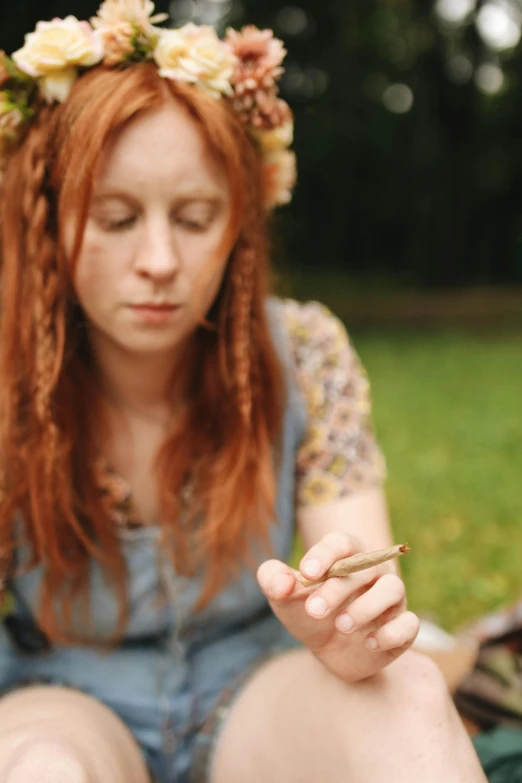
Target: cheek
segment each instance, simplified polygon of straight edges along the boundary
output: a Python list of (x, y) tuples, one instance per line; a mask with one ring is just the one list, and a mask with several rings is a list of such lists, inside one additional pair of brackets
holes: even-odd
[(111, 266), (101, 249), (94, 243), (86, 242), (79, 256), (73, 279), (76, 295), (83, 308), (88, 311), (96, 307), (97, 303), (101, 303), (111, 291)]
[(199, 310), (207, 314), (215, 300), (220, 289), (227, 265), (228, 258), (222, 258), (207, 265), (199, 275), (193, 287), (196, 304)]
[(192, 243), (192, 247), (188, 248), (186, 258), (191, 259), (191, 263), (185, 265), (186, 274), (190, 281), (191, 294), (198, 310), (207, 313), (214, 301), (218, 293), (228, 264), (229, 254), (221, 249), (224, 230), (223, 226), (213, 235)]

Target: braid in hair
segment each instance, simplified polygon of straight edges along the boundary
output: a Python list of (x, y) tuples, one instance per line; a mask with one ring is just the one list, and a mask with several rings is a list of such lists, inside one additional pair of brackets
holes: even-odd
[(252, 367), (251, 356), (251, 345), (252, 330), (251, 326), (253, 293), (254, 289), (255, 255), (253, 248), (246, 246), (239, 246), (235, 254), (231, 279), (232, 289), (232, 306), (231, 321), (232, 355), (238, 407), (244, 423), (248, 423), (251, 416), (252, 406), (251, 371)]
[[(233, 375), (235, 382), (238, 408), (244, 423), (250, 424), (253, 402), (252, 377), (255, 370), (253, 355), (254, 303), (257, 279), (256, 260), (260, 252), (265, 252), (262, 229), (264, 218), (260, 211), (259, 198), (259, 184), (249, 180), (245, 185), (245, 215), (247, 219), (237, 244), (231, 266), (231, 294), (230, 333)], [(251, 164), (244, 167), (249, 171), (253, 168)], [(252, 151), (248, 149), (244, 152), (248, 157)]]
[(24, 159), (26, 187), (22, 204), (26, 236), (26, 264), (31, 277), (29, 283), (32, 289), (32, 323), (34, 346), (34, 372), (33, 387), (34, 411), (46, 446), (47, 468), (52, 466), (58, 441), (58, 434), (51, 410), (51, 400), (61, 362), (60, 357), (64, 336), (64, 322), (58, 328), (56, 316), (61, 297), (56, 255), (56, 246), (50, 232), (51, 208), (46, 192), (48, 130), (41, 129), (49, 127), (49, 109), (44, 108), (40, 114), (41, 127), (37, 126), (27, 138), (27, 153)]
[(34, 521), (32, 540), (41, 551), (45, 536), (40, 503), (25, 490), (33, 481), (49, 499), (54, 493), (50, 477), (59, 440), (50, 409), (51, 392), (56, 380), (58, 366), (57, 345), (63, 342), (64, 323), (58, 331), (54, 324), (58, 293), (55, 244), (50, 231), (51, 207), (46, 191), (48, 141), (51, 127), (51, 107), (43, 106), (38, 118), (27, 134), (21, 147), (15, 153), (5, 173), (5, 186), (14, 198), (8, 199), (5, 193), (1, 193), (2, 237), (2, 265), (1, 362), (5, 375), (1, 397), (2, 455), (0, 461), (0, 493), (5, 493), (0, 530), (0, 583), (4, 582), (10, 571), (14, 545), (12, 526), (13, 512), (22, 510), (24, 517)]
[[(25, 418), (30, 442), (34, 442), (34, 452), (29, 456), (27, 466), (34, 489), (27, 512), (31, 518), (33, 553), (39, 559), (47, 549), (52, 559), (61, 559), (59, 521), (62, 517), (59, 509), (63, 496), (60, 475), (65, 466), (60, 451), (61, 441), (53, 401), (62, 363), (65, 338), (66, 310), (63, 276), (59, 274), (56, 241), (53, 236), (53, 208), (49, 196), (49, 168), (48, 150), (53, 126), (52, 107), (42, 107), (37, 123), (28, 134), (22, 159), (23, 187), (21, 200), (24, 240), (23, 254), (31, 309), (27, 323), (25, 353), (28, 372), (26, 380), (26, 414), (21, 414)], [(46, 583), (42, 595), (42, 606), (48, 605), (50, 598), (50, 583)], [(48, 528), (48, 513), (56, 514), (56, 525), (51, 535)]]

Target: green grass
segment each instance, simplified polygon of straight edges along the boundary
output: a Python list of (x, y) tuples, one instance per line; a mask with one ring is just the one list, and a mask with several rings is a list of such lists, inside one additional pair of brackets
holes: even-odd
[(352, 334), (353, 341), (368, 371), (373, 389), (375, 426), (387, 459), (389, 474), (387, 492), (396, 541), (408, 541), (412, 548), (411, 556), (400, 561), (413, 610), (435, 618), (451, 630), (522, 595), (522, 335), (474, 336), (456, 333), (406, 333)]

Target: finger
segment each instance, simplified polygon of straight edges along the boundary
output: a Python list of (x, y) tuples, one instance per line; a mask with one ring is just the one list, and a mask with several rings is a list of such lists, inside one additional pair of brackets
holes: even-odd
[(365, 550), (363, 543), (356, 537), (343, 532), (333, 532), (323, 537), (320, 542), (312, 547), (301, 560), (299, 568), (304, 577), (310, 579), (318, 579), (338, 560)]
[(370, 568), (364, 571), (343, 577), (333, 577), (320, 584), (308, 598), (305, 605), (307, 613), (313, 618), (324, 618), (350, 601), (354, 601), (368, 590), (369, 585), (373, 584), (378, 577), (378, 571), (374, 568)]
[(406, 649), (413, 644), (418, 633), (420, 624), (419, 618), (413, 613), (408, 611), (401, 614), (390, 622), (386, 623), (369, 635), (365, 641), (365, 646), (369, 649), (377, 651), (389, 651), (397, 649)]
[(279, 600), (288, 598), (293, 591), (297, 583), (296, 572), (287, 565), (277, 560), (268, 560), (261, 564), (257, 572), (257, 579), (261, 588), (269, 600)]
[(405, 586), (401, 579), (393, 574), (384, 574), (367, 591), (353, 601), (346, 610), (339, 614), (336, 620), (336, 628), (343, 633), (350, 633), (373, 622), (387, 611), (405, 601)]

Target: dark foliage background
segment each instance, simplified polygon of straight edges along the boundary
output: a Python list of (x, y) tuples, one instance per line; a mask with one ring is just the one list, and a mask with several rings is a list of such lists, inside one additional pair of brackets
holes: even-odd
[[(310, 271), (327, 268), (348, 274), (430, 286), (522, 282), (522, 48), (515, 39), (522, 15), (522, 0), (395, 0), (296, 0), (299, 5), (286, 5), (280, 0), (179, 0), (173, 3), (157, 0), (157, 11), (169, 10), (177, 22), (189, 19), (237, 24), (247, 21), (272, 28), (288, 44), (287, 72), (281, 88), (296, 114), (296, 143), (301, 178), (293, 204), (277, 219), (286, 254), (293, 266)], [(3, 4), (0, 13), (0, 46), (9, 52), (22, 45), (24, 32), (32, 30), (37, 20), (72, 13), (84, 19), (96, 12), (98, 0), (23, 0)]]

